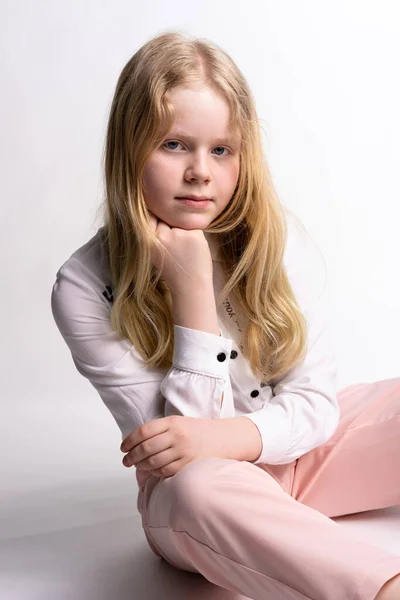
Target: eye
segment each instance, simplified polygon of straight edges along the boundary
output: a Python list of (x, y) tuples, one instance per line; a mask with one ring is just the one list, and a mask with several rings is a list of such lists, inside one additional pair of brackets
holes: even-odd
[[(180, 144), (180, 142), (174, 141), (169, 141), (167, 142), (166, 142), (162, 145), (165, 146), (168, 144)], [(173, 148), (167, 148), (171, 150)]]
[[(181, 143), (175, 140), (171, 140), (171, 141), (164, 142), (163, 147), (166, 147), (168, 143), (169, 144), (181, 144)], [(225, 150), (229, 153), (230, 151), (226, 148), (222, 146), (218, 146), (214, 149)], [(165, 149), (173, 150), (177, 148), (173, 148), (169, 147)], [(224, 156), (221, 154), (217, 154), (217, 156)], [(225, 156), (227, 156), (226, 154)]]
[[(221, 146), (217, 146), (216, 148), (224, 150), (227, 150), (229, 154), (229, 150), (226, 148)], [(218, 156), (223, 156), (220, 154), (218, 154)]]

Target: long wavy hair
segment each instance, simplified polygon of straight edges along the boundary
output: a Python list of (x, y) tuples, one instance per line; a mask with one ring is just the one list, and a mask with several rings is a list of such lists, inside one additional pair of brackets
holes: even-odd
[(222, 267), (226, 277), (225, 284), (216, 300), (217, 309), (227, 295), (232, 294), (237, 307), (246, 318), (241, 347), (255, 376), (265, 383), (283, 374), (304, 359), (307, 342), (307, 325), (288, 278), (283, 261), (288, 232), (285, 208), (278, 199), (264, 155), (259, 123), (251, 90), (238, 67), (225, 51), (207, 39), (191, 37), (177, 30), (169, 30), (153, 37), (130, 58), (119, 76), (111, 105), (103, 154), (105, 182), (105, 198), (102, 207), (102, 238), (107, 252), (114, 301), (111, 310), (112, 328), (133, 344), (148, 366), (168, 368), (172, 365), (174, 338), (171, 296), (168, 287), (151, 260), (151, 248), (164, 249), (151, 228), (142, 183), (143, 169), (152, 152), (162, 144), (174, 122), (174, 109), (167, 93), (176, 86), (190, 87), (200, 83), (209, 86), (224, 96), (230, 107), (231, 128), (240, 131), (242, 139), (238, 182), (230, 201), (222, 212), (204, 231), (218, 234)]

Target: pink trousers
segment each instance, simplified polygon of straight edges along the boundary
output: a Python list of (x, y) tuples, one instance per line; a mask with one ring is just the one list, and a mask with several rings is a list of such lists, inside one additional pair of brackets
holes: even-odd
[(202, 574), (208, 580), (219, 586), (257, 600), (373, 600), (384, 583), (400, 572), (400, 557), (370, 544), (342, 528), (332, 517), (387, 507), (400, 504), (400, 377), (368, 383), (354, 384), (338, 392), (341, 414), (340, 425), (330, 440), (291, 463), (284, 465), (253, 464), (249, 462), (213, 457), (196, 461), (187, 465), (172, 477), (159, 478), (146, 471), (136, 471), (139, 488), (137, 504), (147, 541), (152, 551), (176, 568)]

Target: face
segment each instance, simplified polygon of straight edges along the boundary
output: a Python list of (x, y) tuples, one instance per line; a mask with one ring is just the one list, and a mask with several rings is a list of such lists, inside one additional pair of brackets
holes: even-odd
[[(169, 95), (175, 111), (175, 119), (172, 129), (158, 148), (154, 150), (144, 168), (143, 182), (146, 205), (152, 213), (172, 227), (177, 227), (188, 230), (193, 229), (204, 229), (220, 214), (230, 201), (238, 181), (240, 162), (240, 137), (235, 136), (229, 129), (230, 110), (226, 100), (210, 88), (205, 86), (192, 89), (177, 87), (170, 91)], [(212, 200), (204, 207), (190, 206), (178, 199), (188, 195), (204, 196)]]

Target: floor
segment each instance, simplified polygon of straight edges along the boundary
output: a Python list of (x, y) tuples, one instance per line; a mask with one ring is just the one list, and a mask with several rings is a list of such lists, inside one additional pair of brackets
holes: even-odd
[[(206, 580), (203, 576), (178, 570), (154, 555), (147, 545), (136, 506), (136, 480), (126, 477), (124, 473), (111, 479), (72, 485), (2, 498), (2, 513), (0, 517), (0, 599), (9, 600), (157, 600), (201, 600), (242, 600), (246, 598), (218, 587)], [(333, 519), (371, 542), (400, 556), (400, 506)]]

